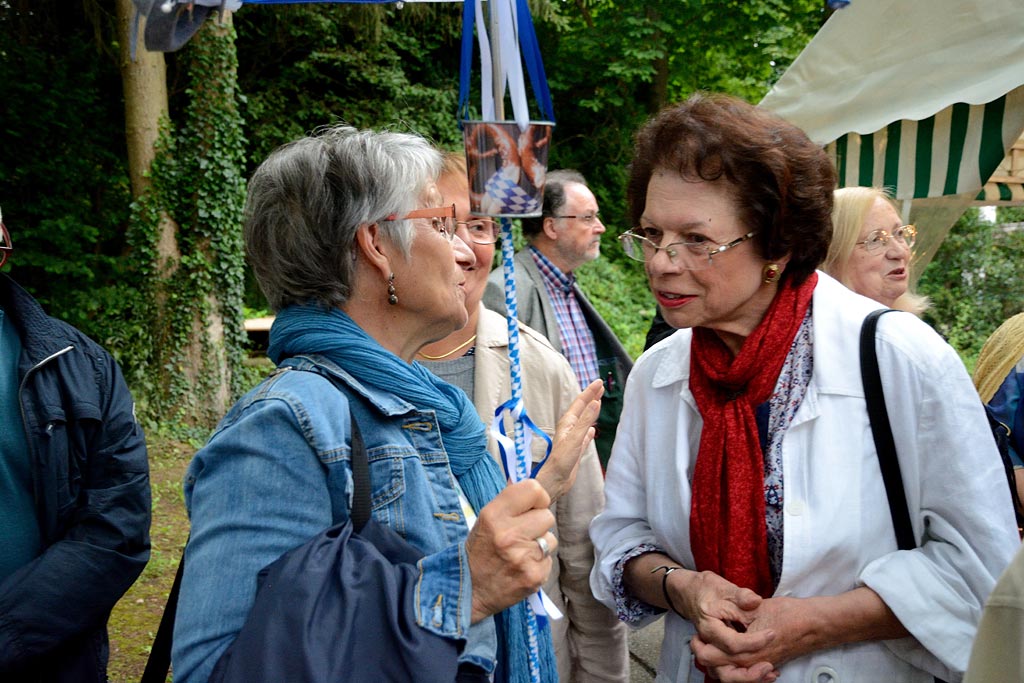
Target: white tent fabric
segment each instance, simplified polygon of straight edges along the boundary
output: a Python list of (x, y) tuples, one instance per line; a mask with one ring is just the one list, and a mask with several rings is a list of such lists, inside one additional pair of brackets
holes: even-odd
[(825, 144), (848, 132), (870, 134), (899, 119), (922, 120), (958, 102), (977, 105), (989, 102), (1024, 84), (1024, 3), (1020, 0), (857, 0), (833, 15), (760, 104), (805, 130), (814, 141)]
[[(889, 187), (900, 201), (904, 219), (918, 224), (919, 238), (911, 268), (916, 280), (964, 209), (986, 194), (983, 188), (1024, 129), (1024, 0), (857, 0), (832, 16), (759, 105), (780, 114), (828, 149), (836, 163), (841, 186), (871, 185)], [(1009, 202), (1015, 192), (1005, 185), (988, 188)]]

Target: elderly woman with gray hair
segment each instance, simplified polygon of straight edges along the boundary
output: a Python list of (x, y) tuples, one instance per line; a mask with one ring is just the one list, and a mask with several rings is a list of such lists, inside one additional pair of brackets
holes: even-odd
[[(248, 257), (277, 317), (270, 334), (269, 354), (279, 369), (235, 405), (191, 463), (185, 479), (185, 497), (192, 524), (174, 634), (173, 670), (178, 683), (204, 682), (240, 630), (255, 599), (257, 573), (270, 562), (349, 516), (352, 477), (350, 419), (359, 427), (368, 456), (374, 521), (388, 525), (421, 553), (414, 592), (390, 597), (413, 602), (413, 638), (457, 644), (438, 650), (438, 657), (457, 657), (458, 680), (526, 681), (529, 673), (525, 598), (538, 590), (551, 568), (550, 550), (557, 546), (549, 504), (571, 486), (581, 453), (591, 441), (600, 398), (599, 382), (583, 392), (560, 423), (552, 458), (535, 479), (507, 486), (498, 466), (487, 452), (484, 428), (467, 396), (412, 361), (417, 350), (467, 324), (464, 268), (472, 266), (474, 254), (455, 233), (453, 206), (442, 206), (436, 183), (441, 167), (441, 155), (419, 136), (336, 127), (279, 148), (261, 165), (250, 182), (244, 230)], [(541, 637), (533, 664), (547, 681), (555, 676), (549, 637)], [(331, 623), (305, 629), (281, 648), (305, 648), (307, 638), (331, 640)], [(355, 660), (351, 667), (364, 681), (383, 678)]]

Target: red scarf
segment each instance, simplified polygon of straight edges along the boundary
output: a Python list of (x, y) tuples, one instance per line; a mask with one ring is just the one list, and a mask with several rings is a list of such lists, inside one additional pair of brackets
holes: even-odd
[(690, 388), (704, 422), (693, 476), (690, 527), (691, 546), (697, 570), (712, 571), (739, 586), (750, 588), (767, 599), (773, 592), (767, 542), (763, 457), (755, 416), (755, 408), (770, 398), (793, 341), (809, 307), (818, 276), (815, 272), (800, 286), (781, 285), (763, 319), (743, 344), (735, 358), (713, 330), (699, 327), (694, 329), (691, 345), (691, 369)]

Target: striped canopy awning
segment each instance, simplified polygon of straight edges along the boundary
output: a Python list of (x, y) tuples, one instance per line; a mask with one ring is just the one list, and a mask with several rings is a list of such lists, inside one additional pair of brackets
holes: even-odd
[(987, 206), (993, 205), (997, 206), (1002, 205), (1007, 206), (1024, 205), (1024, 183), (1019, 181), (1014, 183), (990, 182), (985, 185), (976, 197), (975, 202), (980, 205)]
[(963, 210), (973, 204), (1024, 203), (1024, 172), (1014, 173), (1007, 155), (1024, 132), (1024, 0), (859, 0), (833, 15), (760, 104), (799, 126), (813, 139), (826, 147), (835, 161), (841, 186), (880, 186), (889, 188), (899, 201), (904, 219), (916, 223), (920, 233), (911, 270), (918, 276)]
[(1024, 135), (1010, 147), (1007, 154), (992, 174), (976, 198), (975, 203), (981, 205), (1024, 205)]
[[(988, 103), (977, 105), (957, 103), (919, 121), (903, 119), (890, 123), (876, 132), (866, 134), (846, 133), (826, 146), (835, 161), (841, 187), (856, 186), (883, 186), (889, 188), (897, 199), (903, 200), (977, 193), (993, 175), (1024, 129), (1024, 87), (1020, 87)], [(1012, 179), (1001, 182), (1002, 189), (992, 188), (999, 201), (1011, 201), (1013, 196)]]

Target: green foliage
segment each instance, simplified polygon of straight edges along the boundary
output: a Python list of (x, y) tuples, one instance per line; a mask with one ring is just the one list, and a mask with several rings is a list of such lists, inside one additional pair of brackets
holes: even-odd
[(79, 3), (38, 3), (25, 12), (5, 5), (0, 10), (0, 148), (0, 205), (16, 249), (7, 266), (14, 277), (40, 299), (51, 314), (66, 320), (99, 340), (109, 325), (107, 307), (112, 303), (110, 293), (126, 274), (122, 258), (126, 245), (124, 236), (131, 197), (127, 173), (123, 112), (117, 63), (104, 43), (97, 43), (94, 30)]
[(1021, 265), (1024, 261), (1024, 230), (1006, 231), (981, 219), (976, 209), (969, 209), (955, 225), (922, 275), (918, 290), (931, 298), (932, 306), (925, 314), (925, 320), (934, 326), (960, 354), (968, 368), (972, 368), (985, 339), (1007, 318), (1024, 310), (1024, 280), (1021, 276)]
[(251, 165), (259, 164), (274, 148), (328, 123), (345, 122), (358, 127), (387, 127), (415, 131), (446, 147), (462, 141), (455, 120), (458, 91), (458, 43), (461, 32), (461, 6), (446, 3), (433, 7), (411, 4), (397, 10), (394, 6), (329, 4), (325, 5), (252, 6), (237, 15), (239, 57), (246, 66), (239, 74), (240, 87), (248, 94), (246, 113), (253, 141), (249, 155)]
[[(151, 170), (152, 192), (138, 202), (133, 218), (132, 240), (148, 271), (143, 287), (150, 314), (151, 353), (139, 363), (150, 400), (145, 406), (148, 417), (183, 425), (209, 426), (219, 418), (224, 407), (213, 400), (225, 371), (234, 397), (247, 388), (240, 372), (246, 340), (242, 322), (242, 302), (244, 262), (241, 227), (246, 182), (242, 175), (246, 142), (238, 107), (241, 98), (235, 76), (237, 65), (233, 31), (214, 30), (207, 25), (189, 44), (184, 53), (188, 98), (179, 129), (165, 128)], [(176, 223), (177, 262), (162, 262), (157, 246), (164, 214)], [(223, 340), (208, 330), (213, 321), (223, 322)]]

